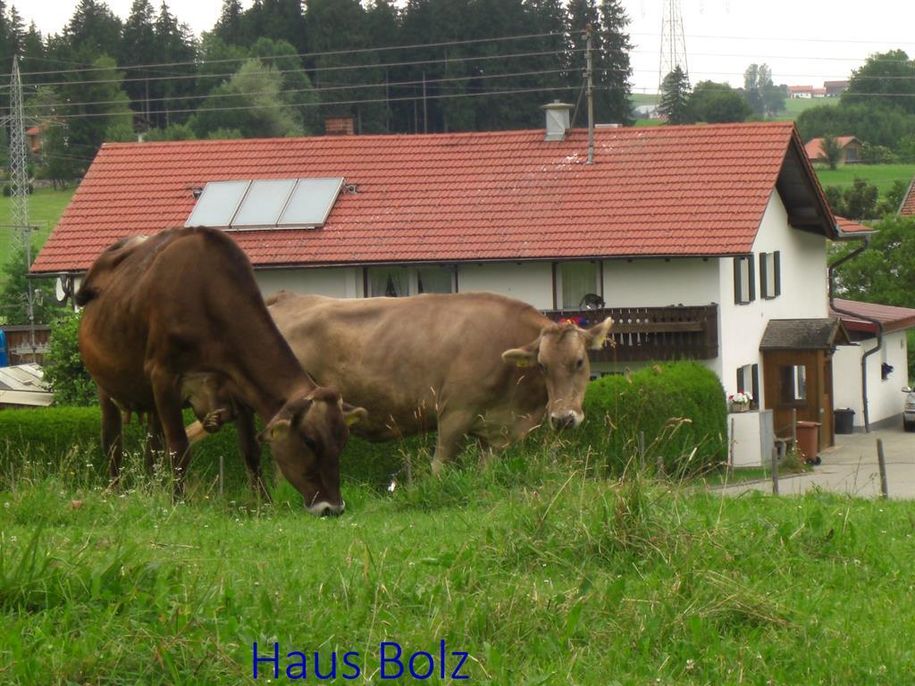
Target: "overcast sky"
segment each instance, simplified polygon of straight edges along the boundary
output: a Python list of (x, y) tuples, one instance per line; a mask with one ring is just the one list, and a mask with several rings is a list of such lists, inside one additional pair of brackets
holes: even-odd
[[(871, 54), (899, 48), (915, 58), (915, 0), (872, 0), (865, 2), (846, 0), (679, 0), (687, 53), (687, 64), (692, 84), (702, 80), (725, 81), (740, 87), (744, 70), (751, 63), (769, 64), (775, 83), (822, 86), (824, 80), (844, 79)], [(634, 49), (631, 54), (634, 92), (655, 91), (659, 80), (661, 19), (665, 0), (623, 0), (631, 21), (629, 28)], [(77, 0), (12, 0), (27, 23), (34, 20), (44, 35), (60, 32), (73, 13)], [(171, 12), (198, 34), (213, 27), (222, 5), (222, 0), (166, 0)], [(112, 11), (123, 19), (128, 16), (132, 0), (106, 0)], [(252, 0), (242, 0), (244, 7), (250, 6)], [(157, 10), (161, 0), (151, 0)]]

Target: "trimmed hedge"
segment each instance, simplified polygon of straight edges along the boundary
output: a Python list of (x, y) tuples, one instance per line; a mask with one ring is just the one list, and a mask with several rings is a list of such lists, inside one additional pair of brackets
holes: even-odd
[(589, 384), (584, 403), (586, 419), (576, 432), (569, 432), (569, 440), (581, 450), (591, 450), (610, 473), (620, 474), (628, 467), (641, 464), (656, 469), (661, 462), (666, 474), (687, 475), (705, 471), (727, 459), (727, 410), (724, 390), (716, 375), (707, 368), (693, 362), (676, 362), (650, 366), (631, 374), (606, 376)]

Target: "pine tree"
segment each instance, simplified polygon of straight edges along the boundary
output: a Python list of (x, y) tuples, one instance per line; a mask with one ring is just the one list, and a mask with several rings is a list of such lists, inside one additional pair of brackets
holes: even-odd
[(663, 80), (661, 88), (661, 99), (658, 109), (660, 114), (666, 118), (668, 124), (684, 124), (691, 123), (692, 119), (689, 107), (689, 98), (690, 90), (688, 77), (678, 64)]
[(601, 23), (600, 32), (602, 48), (596, 61), (597, 70), (596, 79), (599, 96), (596, 100), (598, 120), (631, 125), (631, 86), (630, 79), (632, 72), (629, 56), (632, 46), (629, 35), (626, 31), (629, 20), (620, 0), (603, 0), (600, 7)]

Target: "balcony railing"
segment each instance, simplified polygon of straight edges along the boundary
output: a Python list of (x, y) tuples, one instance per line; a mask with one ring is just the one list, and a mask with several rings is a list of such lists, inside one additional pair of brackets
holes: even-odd
[(608, 344), (602, 351), (591, 351), (591, 361), (615, 362), (694, 359), (711, 359), (718, 356), (718, 309), (716, 304), (702, 306), (634, 307), (547, 311), (545, 315), (555, 320), (571, 319), (586, 327), (598, 323), (609, 316), (615, 321), (609, 336), (614, 345)]

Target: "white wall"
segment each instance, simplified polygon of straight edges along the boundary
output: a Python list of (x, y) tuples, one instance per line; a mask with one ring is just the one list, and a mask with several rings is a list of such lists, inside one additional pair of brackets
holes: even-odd
[[(904, 331), (885, 334), (881, 351), (867, 358), (867, 381), (869, 420), (871, 424), (899, 416), (902, 411), (905, 397), (901, 390), (907, 383), (907, 339)], [(840, 408), (846, 407), (855, 410), (854, 427), (864, 428), (861, 380), (861, 360), (864, 352), (876, 347), (876, 338), (863, 340), (859, 346), (839, 346), (833, 358), (833, 368), (835, 407)], [(881, 365), (884, 361), (895, 368), (885, 381), (881, 376)]]
[(603, 262), (603, 297), (609, 307), (664, 307), (672, 305), (705, 305), (719, 301), (718, 259), (682, 258), (668, 260), (658, 259), (608, 260)]
[(496, 293), (521, 300), (541, 310), (553, 309), (553, 292), (552, 265), (548, 262), (526, 262), (519, 263), (460, 264), (458, 270), (458, 288), (460, 292), (486, 291)]
[[(736, 372), (739, 367), (750, 364), (760, 364), (760, 394), (764, 394), (762, 379), (763, 372), (759, 344), (770, 319), (823, 318), (828, 316), (827, 262), (825, 237), (792, 228), (788, 223), (787, 212), (777, 193), (773, 192), (771, 196), (753, 247), (756, 285), (756, 300), (746, 305), (734, 304), (733, 265), (731, 258), (720, 259), (719, 281), (721, 296), (719, 316), (721, 346), (718, 361), (718, 372), (727, 394), (736, 393)], [(781, 295), (773, 299), (762, 299), (760, 289), (759, 253), (780, 251)], [(765, 405), (765, 398), (760, 398), (761, 405)]]
[(267, 296), (282, 289), (298, 293), (323, 295), (333, 297), (362, 297), (363, 293), (362, 268), (348, 267), (346, 268), (310, 268), (288, 269), (264, 269), (256, 270), (255, 275), (263, 295)]

